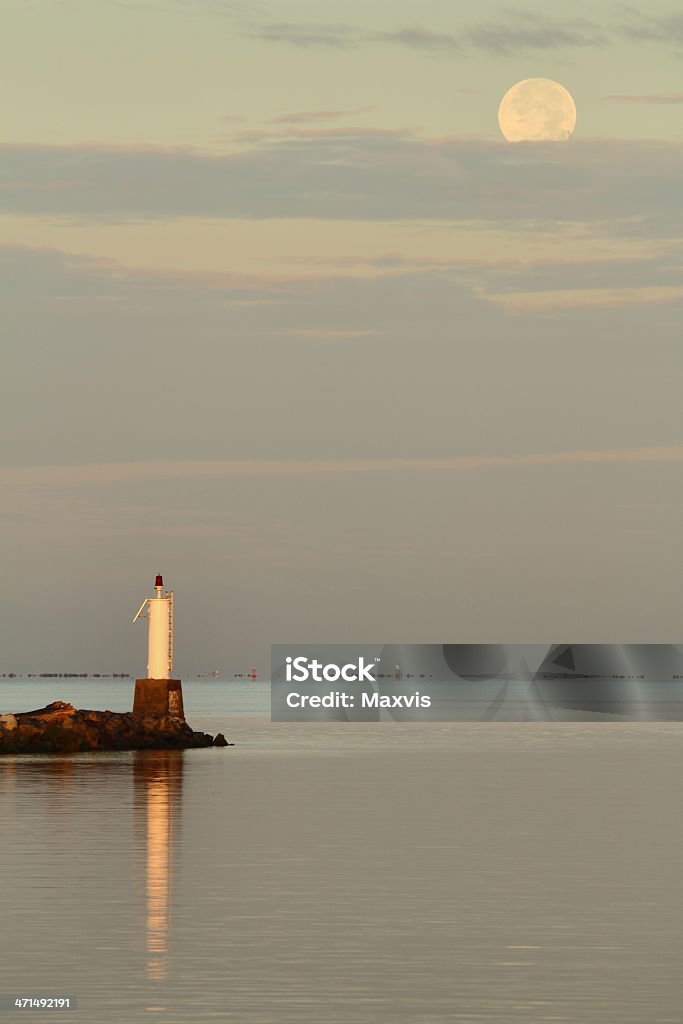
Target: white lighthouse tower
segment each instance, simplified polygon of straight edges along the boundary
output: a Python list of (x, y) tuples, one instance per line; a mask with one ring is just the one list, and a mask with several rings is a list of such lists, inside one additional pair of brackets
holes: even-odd
[(145, 716), (180, 718), (184, 719), (181, 681), (172, 678), (174, 645), (174, 591), (165, 591), (162, 576), (157, 574), (155, 582), (156, 597), (146, 597), (133, 620), (137, 621), (141, 617), (148, 617), (148, 651), (147, 678), (136, 680), (133, 713)]

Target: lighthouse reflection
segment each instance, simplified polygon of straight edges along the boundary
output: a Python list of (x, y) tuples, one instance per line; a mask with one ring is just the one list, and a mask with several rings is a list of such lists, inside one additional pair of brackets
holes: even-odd
[(179, 829), (183, 771), (183, 751), (147, 751), (136, 754), (134, 769), (136, 823), (142, 834), (142, 845), (145, 850), (145, 873), (144, 877), (146, 936), (146, 974), (150, 981), (163, 982), (169, 977), (169, 943), (171, 922), (172, 894), (173, 843)]

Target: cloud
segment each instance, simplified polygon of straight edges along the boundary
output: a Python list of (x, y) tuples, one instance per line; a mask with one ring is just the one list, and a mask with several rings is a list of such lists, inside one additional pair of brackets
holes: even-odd
[(669, 94), (645, 94), (641, 95), (623, 94), (614, 94), (601, 97), (604, 101), (617, 103), (630, 104), (652, 104), (654, 105), (683, 104), (683, 93), (671, 93)]
[(348, 125), (329, 127), (290, 127), (285, 120), (277, 129), (265, 128), (255, 128), (236, 132), (229, 138), (221, 141), (243, 144), (252, 144), (267, 143), (281, 145), (286, 142), (299, 140), (310, 143), (317, 139), (326, 140), (337, 140), (341, 145), (361, 139), (378, 140), (383, 138), (404, 139), (418, 137), (418, 128), (382, 128), (371, 126)]
[(530, 51), (560, 49), (581, 49), (591, 47), (604, 47), (609, 44), (609, 37), (602, 28), (587, 20), (579, 19), (566, 22), (536, 17), (522, 25), (517, 17), (507, 22), (484, 24), (469, 29), (464, 36), (469, 47), (498, 55), (518, 54)]
[(424, 289), (427, 281), (442, 282), (460, 301), (482, 311), (497, 306), (511, 313), (602, 307), (607, 308), (680, 304), (683, 293), (683, 246), (677, 241), (643, 244), (637, 239), (629, 243), (630, 255), (622, 241), (616, 242), (601, 256), (581, 256), (575, 233), (557, 230), (557, 247), (573, 243), (574, 255), (525, 259), (513, 255), (472, 258), (459, 247), (449, 256), (387, 252), (369, 256), (360, 249), (356, 256), (290, 258), (286, 264), (245, 272), (138, 267), (55, 249), (0, 245), (0, 300), (20, 299), (53, 307), (71, 302), (76, 306), (86, 298), (114, 307), (148, 307), (156, 301), (175, 308), (199, 302), (234, 311), (250, 310), (253, 323), (259, 308), (265, 315), (258, 326), (272, 337), (326, 341), (379, 338), (386, 334), (386, 324), (346, 318), (336, 323), (314, 311), (302, 321), (300, 312), (286, 312), (303, 295), (340, 287), (359, 278), (374, 280), (377, 294), (394, 282)]
[(355, 339), (375, 337), (382, 332), (372, 329), (344, 329), (319, 327), (304, 328), (274, 329), (272, 335), (295, 338), (309, 338), (322, 340), (329, 339)]
[(683, 43), (683, 13), (657, 15), (649, 9), (645, 15), (642, 10), (625, 3), (621, 8), (621, 17), (618, 23), (618, 31), (625, 38), (640, 43), (644, 41), (665, 42), (675, 45)]
[[(488, 295), (504, 296), (511, 293), (533, 292), (541, 296), (564, 291), (569, 295), (582, 292), (584, 296), (594, 292), (604, 296), (611, 291), (636, 294), (644, 290), (671, 289), (680, 292), (683, 288), (683, 246), (676, 244), (653, 251), (647, 257), (627, 256), (586, 257), (580, 260), (568, 258), (528, 260), (473, 261), (470, 273), (485, 290)], [(468, 274), (468, 268), (464, 265), (458, 269), (463, 274)]]
[[(681, 348), (678, 341), (682, 304), (585, 309), (565, 300), (573, 279), (568, 271), (562, 295), (549, 298), (570, 308), (509, 314), (485, 296), (496, 288), (488, 279), (464, 281), (450, 268), (405, 268), (370, 277), (304, 277), (282, 282), (203, 279), (203, 275), (137, 271), (53, 252), (5, 252), (0, 278), (6, 285), (0, 304), (5, 359), (0, 429), (13, 440), (3, 451), (3, 465), (115, 464), (172, 462), (228, 463), (235, 474), (248, 464), (300, 463), (357, 465), (357, 460), (438, 460), (438, 466), (467, 469), (473, 456), (515, 460), (524, 453), (547, 453), (665, 447), (680, 441)], [(511, 304), (513, 291), (500, 293)]]
[(333, 120), (340, 119), (345, 117), (368, 112), (375, 108), (371, 105), (367, 105), (348, 110), (322, 110), (295, 112), (288, 114), (282, 115), (269, 119), (268, 123), (273, 124), (294, 124)]
[(65, 487), (75, 485), (103, 485), (140, 482), (150, 483), (170, 479), (231, 478), (236, 477), (344, 474), (407, 473), (421, 472), (438, 473), (464, 472), (484, 469), (594, 464), (683, 463), (683, 445), (623, 449), (606, 449), (524, 454), (512, 456), (473, 456), (450, 458), (383, 458), (320, 460), (277, 460), (151, 461), (70, 465), (30, 466), (0, 469), (0, 485), (7, 487)]
[(390, 45), (429, 55), (462, 56), (484, 52), (501, 57), (556, 51), (566, 51), (613, 47), (621, 43), (662, 43), (677, 48), (683, 44), (683, 14), (677, 13), (657, 15), (648, 9), (647, 13), (627, 4), (621, 4), (597, 19), (586, 17), (548, 17), (535, 13), (532, 18), (520, 19), (518, 9), (503, 9), (498, 17), (486, 20), (463, 22), (454, 30), (440, 30), (418, 24), (398, 26), (390, 30), (374, 30), (347, 23), (276, 21), (264, 20), (245, 29), (248, 33), (266, 42), (284, 44), (306, 49), (317, 47), (345, 50), (376, 45)]
[(473, 273), (494, 287), (496, 291), (516, 291), (521, 282), (540, 291), (556, 289), (562, 282), (570, 281), (572, 287), (577, 288), (654, 284), (680, 284), (683, 265), (683, 246), (679, 243), (654, 245), (648, 255), (628, 255), (612, 253), (604, 256), (586, 256), (582, 259), (568, 257), (525, 259), (519, 256), (507, 256), (486, 259), (454, 254), (450, 257), (409, 256), (396, 252), (388, 252), (372, 257), (323, 257), (321, 263), (346, 269), (367, 266), (387, 271), (452, 270), (461, 274)]
[(466, 255), (440, 256), (413, 256), (389, 252), (371, 257), (324, 257), (320, 264), (349, 272), (369, 267), (379, 272), (401, 274), (451, 271), (458, 282), (470, 287), (479, 297), (495, 303), (510, 312), (588, 308), (593, 307), (612, 308), (678, 302), (683, 296), (683, 249), (679, 243), (653, 245), (647, 254), (622, 255), (613, 253), (604, 257), (523, 259), (511, 257), (486, 259), (468, 259)]
[(469, 51), (482, 51), (498, 55), (505, 55), (554, 49), (568, 49), (607, 46), (610, 41), (606, 31), (598, 24), (587, 19), (558, 20), (535, 16), (532, 21), (522, 24), (516, 12), (506, 12), (501, 19), (461, 26), (459, 32), (439, 31), (418, 25), (398, 27), (392, 30), (369, 30), (345, 23), (309, 22), (266, 22), (252, 29), (252, 33), (266, 42), (287, 44), (301, 48), (321, 47), (347, 49), (376, 44), (390, 45), (430, 54), (456, 55)]
[(0, 145), (0, 210), (11, 214), (67, 216), (106, 221), (164, 219), (176, 217), (303, 218), (353, 220), (429, 220), (513, 224), (557, 225), (562, 222), (606, 224), (611, 234), (661, 233), (662, 237), (678, 235), (683, 227), (680, 185), (683, 162), (683, 145), (656, 141), (579, 140), (564, 144), (519, 144), (460, 138), (432, 139), (395, 131), (337, 127), (317, 130), (291, 129), (292, 134), (248, 133), (236, 153), (210, 154), (192, 148), (18, 145)]
[(210, 271), (166, 270), (126, 267), (112, 260), (66, 252), (53, 248), (34, 248), (0, 244), (0, 298), (18, 298), (30, 296), (32, 300), (80, 301), (87, 297), (108, 301), (120, 299), (129, 303), (136, 297), (139, 301), (148, 302), (152, 299), (175, 298), (181, 300), (187, 295), (207, 301), (213, 296), (216, 301), (251, 302), (275, 300), (289, 284), (308, 281), (311, 276), (291, 274), (286, 278), (264, 274), (258, 276)]
[(137, 13), (141, 11), (148, 10), (184, 15), (195, 18), (207, 14), (232, 17), (251, 16), (257, 13), (266, 14), (266, 7), (261, 0), (109, 0), (110, 3)]
[[(504, 8), (497, 17), (480, 21), (462, 22), (456, 31), (438, 30), (418, 24), (398, 26), (392, 30), (375, 30), (343, 22), (269, 20), (273, 8), (261, 0), (108, 0), (114, 5), (134, 13), (149, 10), (195, 18), (208, 16), (229, 17), (246, 35), (271, 43), (289, 45), (302, 49), (323, 48), (343, 50), (376, 44), (391, 45), (428, 54), (464, 55), (481, 51), (504, 57), (553, 50), (567, 50), (612, 46), (622, 40), (629, 42), (662, 42), (677, 47), (683, 43), (683, 14), (675, 13), (657, 15), (648, 9), (647, 13), (631, 4), (623, 3), (606, 12), (601, 20), (584, 17), (549, 18), (535, 12), (532, 18), (521, 23), (518, 9)], [(68, 6), (67, 0), (56, 0), (63, 6)]]
[(392, 31), (374, 32), (369, 35), (369, 40), (382, 43), (395, 44), (403, 47), (432, 53), (436, 52), (457, 53), (462, 50), (462, 41), (452, 33), (430, 31), (419, 27), (409, 27)]
[[(523, 259), (512, 257), (471, 259), (464, 253), (431, 257), (388, 252), (377, 256), (319, 257), (319, 271), (297, 272), (297, 260), (283, 269), (244, 273), (125, 266), (112, 260), (84, 256), (55, 249), (0, 245), (0, 296), (52, 303), (81, 302), (85, 296), (101, 302), (148, 305), (154, 301), (177, 305), (200, 301), (234, 309), (276, 308), (278, 317), (286, 317), (282, 306), (307, 291), (338, 287), (345, 278), (351, 281), (361, 272), (363, 277), (386, 282), (450, 281), (450, 288), (483, 307), (496, 303), (509, 311), (665, 304), (680, 300), (683, 295), (683, 246), (674, 243), (651, 246), (646, 254), (637, 254), (640, 247), (636, 242), (633, 256), (610, 254), (603, 257)], [(312, 322), (284, 322), (267, 327), (271, 336), (304, 339), (361, 339), (384, 335), (384, 326), (355, 323), (333, 324), (314, 317)]]
[(253, 35), (266, 42), (284, 43), (305, 49), (313, 47), (327, 47), (337, 49), (352, 48), (357, 46), (366, 38), (362, 31), (349, 25), (338, 23), (312, 23), (273, 22), (264, 24), (253, 30)]
[(495, 296), (495, 300), (509, 312), (554, 311), (582, 308), (623, 308), (637, 306), (660, 306), (666, 303), (679, 305), (683, 295), (683, 285), (673, 287), (659, 286), (653, 287), (611, 288), (573, 289), (565, 285), (560, 291), (537, 291), (526, 293), (519, 291), (507, 295)]

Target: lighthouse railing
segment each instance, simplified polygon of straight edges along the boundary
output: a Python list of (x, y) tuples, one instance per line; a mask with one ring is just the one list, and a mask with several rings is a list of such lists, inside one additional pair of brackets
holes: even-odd
[(169, 594), (169, 673), (172, 673), (173, 669), (174, 643), (174, 594), (172, 590)]

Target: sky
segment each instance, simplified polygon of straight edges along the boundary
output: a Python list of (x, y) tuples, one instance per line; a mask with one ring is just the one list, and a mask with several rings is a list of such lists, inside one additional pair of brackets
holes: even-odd
[[(178, 673), (267, 671), (270, 643), (496, 642), (500, 643), (681, 642), (683, 423), (680, 401), (683, 295), (683, 14), (672, 4), (522, 2), (516, 5), (446, 0), (132, 0), (2, 0), (0, 54), (5, 101), (0, 116), (0, 327), (3, 343), (0, 464), (2, 672), (146, 671), (145, 629), (131, 619), (160, 571), (176, 595)], [(508, 143), (497, 126), (499, 100), (515, 82), (537, 76), (559, 81), (575, 98), (578, 125), (567, 143)]]

